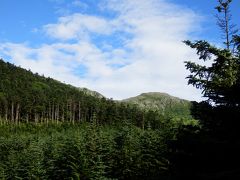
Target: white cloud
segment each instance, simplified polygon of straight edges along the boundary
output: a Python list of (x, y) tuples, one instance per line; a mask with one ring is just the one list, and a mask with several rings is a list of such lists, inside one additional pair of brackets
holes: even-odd
[(78, 38), (76, 39), (84, 39), (88, 38), (89, 33), (109, 34), (111, 31), (111, 27), (108, 26), (108, 22), (104, 18), (86, 15), (78, 13), (76, 13), (70, 16), (60, 17), (58, 23), (54, 24), (49, 24), (44, 26), (44, 29), (49, 36), (62, 40), (66, 40)]
[[(46, 44), (40, 45), (39, 48), (32, 48), (22, 44), (15, 44), (9, 43), (0, 45), (1, 51), (12, 58), (16, 64), (31, 70), (77, 86), (86, 87), (98, 91), (108, 97), (112, 97), (115, 99), (121, 99), (136, 95), (143, 92), (155, 91), (166, 92), (179, 97), (191, 100), (200, 100), (200, 92), (187, 85), (185, 78), (188, 73), (185, 69), (183, 61), (187, 60), (196, 59), (195, 53), (190, 49), (184, 45), (181, 41), (189, 38), (189, 33), (198, 29), (198, 16), (190, 10), (169, 3), (165, 0), (108, 0), (100, 3), (102, 11), (114, 11), (116, 15), (114, 18), (77, 13), (59, 18), (57, 23), (44, 25), (44, 29), (47, 35), (60, 41), (60, 43)], [(77, 75), (76, 70), (80, 65), (86, 68), (83, 76)], [(97, 41), (91, 37), (97, 36), (102, 37)], [(74, 43), (70, 41), (74, 39)]]
[(27, 47), (27, 45), (23, 44), (18, 44), (6, 43), (8, 44), (0, 45), (0, 49), (2, 53), (6, 56), (10, 56), (11, 58), (14, 62), (14, 64), (19, 65), (24, 68), (26, 69), (30, 69), (35, 73), (44, 74), (45, 76), (49, 76), (53, 78), (55, 78), (63, 82), (74, 84), (76, 82), (81, 82), (81, 79), (80, 79), (72, 74), (72, 68), (71, 63), (75, 63), (70, 61), (73, 59), (68, 57), (70, 56), (60, 52), (55, 46), (44, 45), (40, 48), (35, 49)]

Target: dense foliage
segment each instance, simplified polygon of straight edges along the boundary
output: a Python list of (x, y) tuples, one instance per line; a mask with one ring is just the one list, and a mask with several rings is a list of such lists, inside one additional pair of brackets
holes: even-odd
[[(236, 26), (231, 25), (231, 16), (229, 8), (232, 1), (230, 0), (222, 1), (224, 0), (219, 0), (219, 4), (216, 8), (219, 14), (217, 16), (218, 24), (224, 35), (224, 42), (225, 48), (218, 48), (205, 41), (198, 41), (194, 42), (188, 41), (184, 41), (187, 45), (196, 50), (200, 60), (204, 62), (209, 61), (212, 63), (208, 66), (189, 61), (186, 62), (186, 67), (191, 73), (188, 77), (188, 83), (191, 84), (197, 88), (202, 89), (203, 96), (207, 98), (207, 104), (201, 107), (201, 105), (197, 108), (194, 109), (194, 113), (198, 112), (198, 118), (201, 119), (204, 129), (214, 132), (216, 136), (222, 136), (219, 134), (224, 134), (225, 138), (223, 139), (238, 139), (239, 134), (238, 132), (240, 112), (240, 45), (240, 37), (234, 27)], [(202, 111), (199, 115), (199, 107)]]
[(4, 125), (0, 126), (0, 179), (159, 179), (169, 176), (169, 168), (170, 164), (168, 156), (167, 140), (174, 138), (174, 131), (154, 130), (149, 129), (143, 130), (129, 124), (124, 124), (120, 127), (98, 126), (94, 123), (85, 123), (76, 125), (63, 123), (64, 124), (48, 124), (36, 125), (38, 124)]
[[(192, 127), (184, 127), (177, 136), (177, 141), (173, 141), (171, 145), (173, 149), (172, 160), (176, 174), (180, 176), (202, 179), (240, 179), (240, 167), (239, 163), (240, 159), (240, 143), (239, 139), (240, 135), (239, 130), (240, 123), (239, 119), (240, 115), (240, 98), (239, 94), (240, 90), (240, 40), (239, 36), (231, 24), (231, 18), (230, 9), (231, 0), (218, 0), (219, 4), (216, 8), (218, 13), (217, 17), (217, 21), (223, 35), (225, 48), (219, 48), (203, 40), (193, 42), (189, 41), (184, 42), (196, 51), (199, 56), (200, 63), (186, 61), (186, 67), (190, 72), (188, 79), (188, 83), (202, 90), (203, 95), (208, 100), (200, 103), (193, 103), (192, 110), (192, 115), (199, 120), (202, 128), (200, 130)], [(206, 61), (207, 63), (203, 65)]]
[(211, 45), (205, 41), (198, 41), (193, 43), (189, 41), (184, 42), (192, 48), (196, 49), (200, 59), (204, 61), (210, 60), (213, 61), (212, 66), (206, 66), (202, 65), (192, 62), (186, 62), (186, 66), (192, 74), (188, 76), (189, 81), (188, 82), (194, 86), (203, 90), (203, 95), (208, 98), (209, 101), (214, 103), (217, 105), (235, 106), (239, 106), (240, 102), (239, 90), (240, 90), (239, 80), (240, 64), (239, 55), (234, 54), (229, 51), (231, 50), (225, 49), (221, 49)]
[(143, 109), (146, 109), (154, 111), (154, 110), (159, 112), (160, 113), (164, 116), (171, 117), (176, 117), (190, 119), (192, 118), (191, 113), (191, 109), (192, 103), (189, 101), (175, 97), (168, 95), (170, 94), (155, 92), (150, 92), (148, 93), (143, 93), (138, 96), (126, 99), (124, 101), (138, 106)]
[(53, 79), (38, 75), (9, 63), (6, 63), (2, 60), (0, 60), (0, 119), (1, 123), (8, 123), (31, 122), (40, 123), (47, 122), (45, 123), (54, 122), (58, 123), (61, 122), (69, 122), (73, 123), (80, 122), (91, 122), (95, 118), (98, 124), (114, 124), (121, 123), (124, 121), (128, 121), (140, 127), (144, 127), (149, 124), (153, 127), (159, 126), (160, 121), (165, 120), (157, 111), (144, 111), (136, 106), (121, 102), (116, 102), (110, 99), (107, 99), (97, 93), (67, 85)]
[[(64, 84), (53, 79), (38, 75), (0, 60), (0, 172), (0, 179), (152, 179), (167, 178), (171, 176), (171, 151), (170, 142), (175, 141), (180, 128), (185, 125), (192, 125), (197, 127), (197, 121), (188, 118), (184, 116), (176, 117), (171, 113), (164, 113), (158, 109), (141, 108), (137, 105), (126, 102), (113, 101), (104, 97), (98, 93)], [(181, 108), (179, 104), (179, 112)]]
[(203, 95), (205, 97), (207, 97), (209, 102), (213, 102), (215, 105), (219, 105), (235, 107), (239, 107), (240, 103), (240, 95), (239, 97), (240, 84), (240, 37), (237, 33), (238, 31), (235, 27), (235, 25), (231, 23), (230, 5), (233, 0), (218, 0), (219, 4), (215, 8), (219, 14), (216, 15), (217, 19), (217, 23), (221, 31), (224, 42), (225, 48), (218, 48), (205, 41), (200, 40), (195, 42), (188, 41), (184, 41), (187, 45), (196, 50), (196, 51), (199, 56), (199, 60), (204, 61), (202, 62), (210, 61), (211, 65), (204, 65), (189, 61), (185, 62), (186, 63), (186, 67), (191, 73), (188, 77), (188, 83), (191, 84), (197, 88), (202, 89)]
[[(219, 6), (215, 7), (222, 16), (218, 16), (218, 23), (224, 35), (226, 48), (218, 48), (205, 41), (184, 41), (187, 45), (196, 50), (200, 60), (213, 62), (210, 66), (195, 63), (190, 61), (186, 62), (186, 67), (190, 72), (188, 83), (203, 90), (203, 95), (209, 100), (199, 103), (195, 102), (191, 103), (161, 94), (148, 93), (135, 98), (131, 98), (123, 102), (117, 102), (106, 98), (98, 93), (64, 84), (55, 80), (36, 74), (0, 60), (0, 179), (176, 179), (180, 178), (191, 179), (240, 179), (240, 143), (239, 139), (240, 113), (240, 37), (237, 32), (232, 30), (230, 25), (229, 10), (231, 0), (219, 0)], [(192, 116), (200, 121), (200, 127), (198, 121), (192, 120)]]

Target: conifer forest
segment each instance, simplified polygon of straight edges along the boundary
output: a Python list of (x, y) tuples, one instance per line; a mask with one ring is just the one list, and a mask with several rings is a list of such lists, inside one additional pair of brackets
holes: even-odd
[[(0, 59), (0, 179), (6, 180), (17, 179), (59, 179), (86, 180), (90, 179), (97, 180), (126, 180), (134, 179), (138, 180), (183, 179), (240, 179), (240, 133), (239, 129), (240, 123), (240, 39), (238, 28), (231, 19), (231, 0), (218, 0), (215, 8), (217, 24), (221, 32), (223, 44), (219, 46), (204, 40), (184, 40), (185, 45), (197, 52), (198, 62), (186, 60), (183, 65), (188, 73), (187, 79), (189, 85), (201, 90), (204, 100), (200, 102), (184, 100), (164, 93), (151, 92), (142, 94), (138, 96), (122, 100), (109, 99), (98, 92), (64, 83), (49, 77), (25, 69), (10, 62), (6, 59)], [(212, 62), (209, 66), (202, 64)]]

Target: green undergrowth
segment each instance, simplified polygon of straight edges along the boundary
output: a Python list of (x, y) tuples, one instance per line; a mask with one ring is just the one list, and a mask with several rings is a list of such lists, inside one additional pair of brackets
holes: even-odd
[(100, 126), (93, 123), (73, 124), (61, 123), (63, 124), (40, 124), (0, 125), (0, 179), (147, 179), (160, 179), (168, 176), (170, 163), (168, 157), (168, 149), (167, 142), (174, 137), (174, 129), (164, 130), (153, 130), (150, 128), (142, 129), (127, 123), (117, 126)]

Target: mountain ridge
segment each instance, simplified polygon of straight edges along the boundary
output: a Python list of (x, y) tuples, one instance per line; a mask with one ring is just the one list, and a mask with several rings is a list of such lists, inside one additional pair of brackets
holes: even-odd
[(143, 93), (138, 96), (129, 98), (121, 101), (115, 101), (111, 98), (107, 98), (96, 91), (93, 91), (86, 88), (77, 87), (67, 84), (61, 82), (48, 77), (41, 76), (28, 70), (16, 66), (10, 63), (0, 60), (0, 119), (4, 119), (7, 121), (33, 121), (37, 122), (42, 121), (48, 121), (52, 120), (57, 121), (64, 121), (66, 120), (71, 122), (80, 121), (91, 121), (96, 115), (98, 119), (104, 122), (107, 118), (108, 121), (132, 118), (129, 113), (134, 113), (136, 124), (139, 119), (139, 115), (148, 111), (156, 111), (155, 115), (160, 114), (170, 116), (190, 117), (190, 102), (170, 95), (166, 93), (156, 92)]
[(191, 117), (191, 113), (190, 111), (192, 102), (190, 101), (176, 97), (164, 92), (148, 92), (146, 93), (141, 93), (140, 95), (122, 100), (122, 102), (126, 102), (132, 104), (134, 104), (143, 109), (149, 110), (153, 110), (158, 111), (164, 115), (175, 115), (187, 117)]

